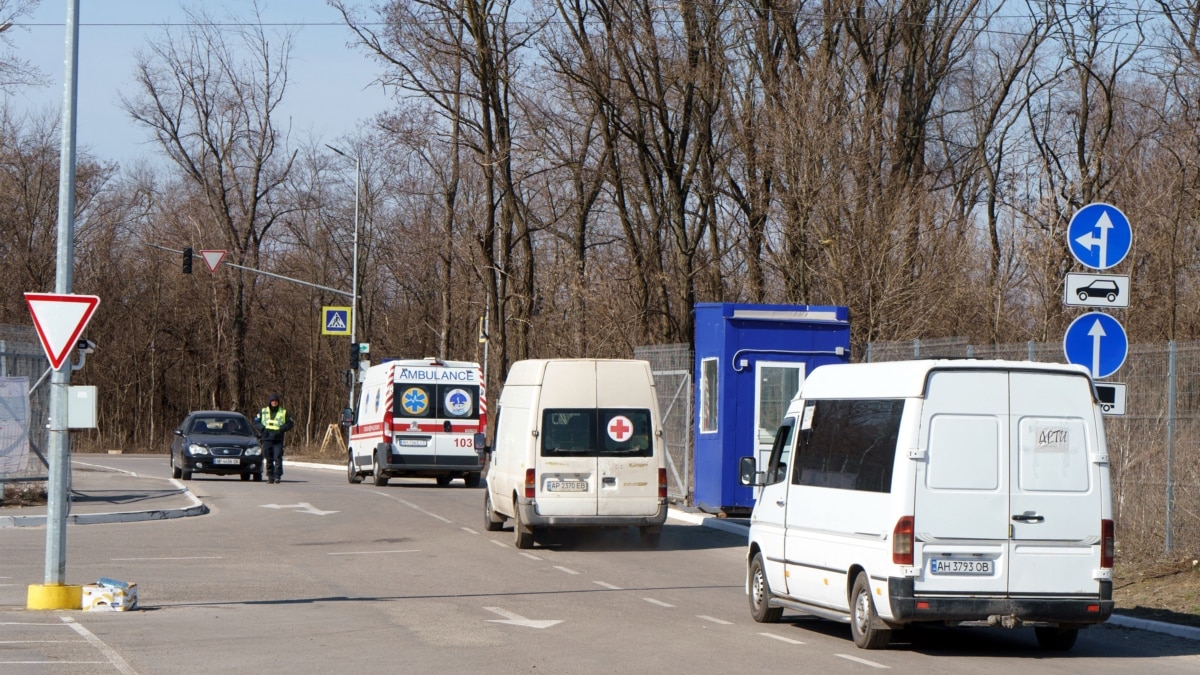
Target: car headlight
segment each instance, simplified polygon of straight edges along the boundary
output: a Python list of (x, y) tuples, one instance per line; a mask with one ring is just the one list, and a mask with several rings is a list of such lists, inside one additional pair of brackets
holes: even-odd
[(262, 450), (260, 446), (250, 446), (245, 451), (245, 456), (259, 456), (262, 454)]
[(189, 454), (196, 455), (209, 455), (209, 449), (205, 446), (197, 444), (192, 444), (188, 446), (188, 450)]

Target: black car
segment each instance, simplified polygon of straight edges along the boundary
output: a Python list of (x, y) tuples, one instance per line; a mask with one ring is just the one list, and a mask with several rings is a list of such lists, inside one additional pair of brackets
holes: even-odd
[(264, 465), (262, 449), (250, 421), (241, 413), (224, 411), (194, 411), (188, 415), (174, 432), (175, 437), (171, 445), (170, 460), (172, 477), (190, 481), (193, 473), (209, 473), (221, 475), (239, 474), (242, 480), (262, 481)]
[(1091, 297), (1103, 297), (1110, 303), (1115, 301), (1119, 294), (1120, 290), (1116, 282), (1111, 280), (1100, 279), (1093, 281), (1086, 286), (1080, 287), (1076, 289), (1077, 295), (1080, 301), (1084, 301)]

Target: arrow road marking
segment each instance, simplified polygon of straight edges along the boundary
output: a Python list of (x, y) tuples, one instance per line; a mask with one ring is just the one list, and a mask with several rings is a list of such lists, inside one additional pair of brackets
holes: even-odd
[(325, 511), (317, 509), (307, 502), (303, 502), (291, 505), (282, 505), (276, 504), (260, 505), (264, 508), (281, 509), (298, 509), (303, 510), (315, 515), (325, 515), (337, 513), (339, 511)]
[(1094, 236), (1091, 231), (1077, 238), (1076, 242), (1090, 250), (1094, 246), (1099, 248), (1099, 267), (1104, 268), (1107, 263), (1107, 242), (1109, 230), (1114, 226), (1109, 217), (1107, 212), (1102, 212), (1101, 216), (1098, 220), (1095, 227), (1100, 229), (1099, 237)]
[(1100, 320), (1096, 319), (1093, 325), (1087, 334), (1093, 338), (1092, 363), (1092, 371), (1093, 377), (1100, 378), (1100, 368), (1101, 338), (1105, 337), (1106, 333), (1103, 328)]
[(527, 619), (515, 613), (496, 607), (485, 607), (484, 609), (504, 617), (504, 620), (486, 620), (489, 622), (501, 623), (539, 629), (547, 628), (557, 624), (562, 623), (562, 620), (537, 620)]

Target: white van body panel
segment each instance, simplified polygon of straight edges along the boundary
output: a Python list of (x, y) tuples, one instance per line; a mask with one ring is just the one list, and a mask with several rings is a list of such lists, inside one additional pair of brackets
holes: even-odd
[[(1102, 622), (1111, 614), (1111, 569), (1100, 566), (1105, 520), (1111, 529), (1111, 492), (1103, 420), (1087, 370), (1077, 366), (1028, 362), (930, 360), (871, 364), (828, 365), (812, 370), (786, 413), (780, 437), (791, 434), (781, 450), (773, 450), (766, 483), (752, 513), (747, 565), (760, 553), (774, 607), (787, 607), (849, 622), (852, 586), (860, 571), (868, 576), (877, 616), (892, 627), (920, 621), (972, 622), (1073, 626)], [(894, 530), (905, 516), (914, 522), (912, 564), (893, 563)], [(839, 409), (864, 426), (842, 426), (822, 437), (821, 415)], [(863, 449), (862, 454), (830, 455), (838, 464), (821, 464), (820, 439)]]
[[(511, 520), (520, 508), (520, 521), (532, 527), (610, 525), (660, 526), (666, 519), (666, 497), (659, 494), (660, 470), (665, 468), (665, 450), (652, 374), (647, 362), (630, 360), (577, 359), (523, 360), (512, 365), (500, 397), (492, 461), (486, 480), (494, 512)], [(619, 415), (621, 411), (643, 411), (649, 425), (632, 439), (643, 439), (646, 447), (636, 452), (604, 452), (596, 449), (597, 438), (603, 444), (607, 430), (587, 426), (587, 416), (601, 413), (593, 411), (609, 411), (627, 422), (634, 413)], [(533, 468), (536, 486), (533, 498), (525, 497), (525, 473)], [(614, 417), (616, 438), (630, 438), (627, 425)], [(549, 413), (559, 424), (546, 429), (543, 417)]]

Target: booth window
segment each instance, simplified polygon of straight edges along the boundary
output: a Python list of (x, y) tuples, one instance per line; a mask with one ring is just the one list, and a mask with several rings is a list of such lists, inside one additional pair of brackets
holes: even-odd
[(700, 417), (699, 432), (704, 433), (712, 433), (717, 431), (718, 363), (717, 358), (706, 358), (701, 360), (700, 403)]

